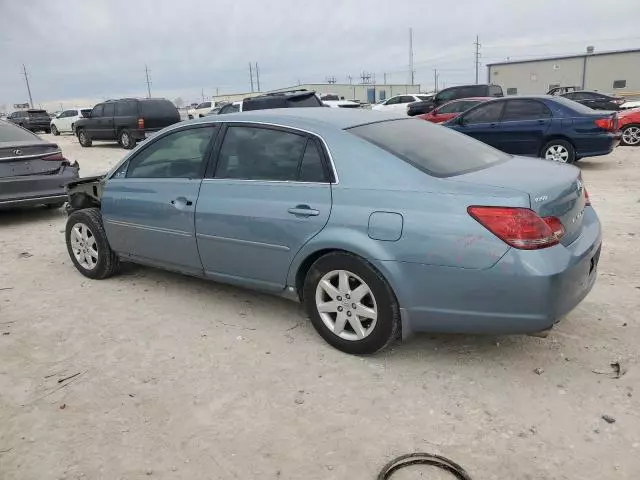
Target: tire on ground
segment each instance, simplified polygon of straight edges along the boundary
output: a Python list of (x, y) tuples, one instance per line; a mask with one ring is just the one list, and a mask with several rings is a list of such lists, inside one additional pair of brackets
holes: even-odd
[[(400, 316), (398, 303), (392, 290), (385, 278), (369, 263), (357, 256), (346, 252), (333, 252), (325, 255), (316, 260), (307, 273), (303, 287), (303, 299), (306, 310), (316, 331), (331, 345), (341, 351), (351, 354), (372, 354), (385, 348), (400, 336)], [(376, 324), (372, 332), (362, 340), (350, 340), (344, 339), (335, 334), (324, 324), (316, 305), (316, 291), (318, 284), (324, 275), (335, 270), (346, 270), (360, 277), (367, 285), (375, 298), (375, 302), (378, 310)]]
[[(100, 210), (97, 208), (89, 208), (78, 210), (71, 213), (67, 221), (65, 231), (65, 238), (68, 252), (71, 259), (76, 268), (85, 276), (94, 279), (105, 279), (117, 273), (119, 269), (119, 258), (111, 249), (107, 239), (103, 224)], [(73, 247), (71, 241), (71, 236), (73, 228), (77, 223), (82, 223), (87, 226), (92, 233), (96, 243), (98, 254), (98, 261), (93, 269), (84, 268), (78, 261), (73, 251)]]
[(92, 143), (91, 139), (83, 128), (81, 128), (77, 130), (77, 137), (79, 142), (82, 147), (91, 147)]
[(566, 140), (560, 139), (555, 139), (546, 143), (542, 150), (540, 154), (541, 158), (545, 158), (545, 154), (551, 147), (556, 146), (560, 146), (567, 150), (568, 156), (566, 163), (571, 164), (576, 161), (576, 155), (575, 150), (572, 144)]

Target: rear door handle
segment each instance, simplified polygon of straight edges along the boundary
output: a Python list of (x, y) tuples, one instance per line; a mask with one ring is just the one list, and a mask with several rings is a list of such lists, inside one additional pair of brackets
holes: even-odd
[(298, 216), (303, 216), (307, 217), (312, 216), (317, 216), (320, 214), (319, 210), (313, 209), (307, 205), (302, 204), (292, 208), (288, 208), (288, 213)]
[(175, 199), (170, 201), (171, 205), (177, 208), (181, 208), (185, 206), (193, 206), (193, 201), (189, 200), (184, 197), (179, 197)]

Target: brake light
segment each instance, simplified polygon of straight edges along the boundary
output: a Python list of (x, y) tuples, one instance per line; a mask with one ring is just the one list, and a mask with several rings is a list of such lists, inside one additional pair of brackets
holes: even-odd
[(584, 188), (585, 200), (586, 201), (585, 205), (587, 206), (591, 206), (591, 203), (590, 198), (588, 192), (586, 188)]
[(61, 161), (66, 160), (62, 153), (61, 152), (57, 152), (50, 155), (45, 156), (41, 158), (42, 160), (51, 161)]
[(139, 118), (137, 121), (138, 129), (144, 129), (145, 127), (144, 119), (143, 118)]
[(614, 131), (615, 129), (615, 123), (613, 119), (614, 118), (603, 118), (601, 119), (596, 119), (595, 122), (596, 125), (601, 128), (608, 131)]
[(531, 250), (545, 248), (558, 244), (565, 231), (561, 221), (555, 217), (540, 217), (532, 210), (526, 208), (481, 206), (470, 206), (467, 210), (472, 217), (496, 236), (512, 247), (524, 250)]

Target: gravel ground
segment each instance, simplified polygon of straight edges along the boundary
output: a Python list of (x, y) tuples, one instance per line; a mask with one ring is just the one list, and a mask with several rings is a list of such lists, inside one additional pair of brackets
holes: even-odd
[[(438, 452), (462, 464), (474, 479), (632, 479), (640, 476), (640, 367), (638, 362), (640, 291), (640, 149), (620, 147), (610, 156), (581, 161), (584, 179), (604, 226), (605, 237), (597, 284), (588, 298), (545, 339), (521, 336), (495, 337), (421, 335), (376, 356), (362, 358), (345, 355), (327, 346), (310, 326), (299, 305), (278, 298), (148, 268), (129, 265), (121, 275), (105, 281), (92, 281), (78, 274), (68, 257), (63, 238), (63, 212), (40, 209), (0, 213), (0, 478), (5, 480), (58, 479), (253, 479), (373, 479), (381, 466), (392, 457), (410, 451)], [(72, 136), (56, 137), (67, 157), (80, 162), (83, 176), (102, 172), (123, 156), (123, 150), (111, 143), (82, 149)], [(620, 361), (627, 373), (617, 380), (606, 374), (613, 361)], [(397, 478), (417, 478), (419, 471), (400, 473)], [(614, 416), (616, 423), (606, 423), (602, 415)]]

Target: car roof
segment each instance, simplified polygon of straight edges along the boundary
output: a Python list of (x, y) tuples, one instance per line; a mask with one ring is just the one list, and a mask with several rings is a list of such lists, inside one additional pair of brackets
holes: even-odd
[(246, 122), (269, 123), (296, 128), (306, 128), (329, 127), (344, 129), (365, 124), (388, 120), (409, 119), (406, 115), (358, 109), (338, 109), (311, 107), (303, 108), (286, 108), (257, 110), (227, 114), (220, 116), (205, 117), (186, 121), (192, 123), (210, 123), (223, 121), (228, 122), (241, 121)]

